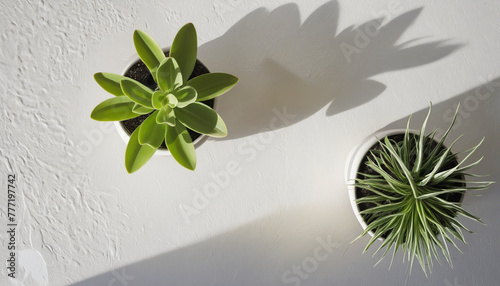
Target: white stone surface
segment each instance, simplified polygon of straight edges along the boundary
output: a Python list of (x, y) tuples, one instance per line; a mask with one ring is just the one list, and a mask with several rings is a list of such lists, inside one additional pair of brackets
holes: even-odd
[[(374, 268), (373, 248), (361, 255), (368, 238), (349, 244), (362, 230), (351, 209), (344, 180), (344, 163), (351, 148), (368, 135), (382, 128), (404, 127), (405, 117), (415, 112), (415, 125), (432, 100), (435, 109), (432, 125), (444, 129), (455, 104), (462, 101), (463, 108), (455, 135), (465, 133), (457, 149), (472, 146), (486, 135), (485, 143), (478, 152), (486, 156), (482, 165), (473, 170), (499, 182), (500, 64), (500, 4), (496, 1), (341, 1), (307, 0), (290, 2), (285, 0), (143, 1), (80, 1), (0, 1), (0, 109), (0, 171), (2, 188), (0, 206), (0, 241), (7, 241), (7, 174), (17, 175), (17, 279), (7, 279), (7, 269), (2, 267), (0, 285), (140, 285), (499, 285), (500, 250), (498, 246), (500, 234), (499, 187), (495, 185), (479, 197), (467, 196), (463, 204), (471, 212), (481, 217), (488, 227), (461, 220), (476, 234), (466, 234), (467, 244), (452, 252), (454, 268), (437, 264), (428, 278), (415, 266), (412, 275), (400, 252), (389, 271), (390, 258)], [(183, 169), (169, 156), (154, 157), (144, 168), (131, 175), (125, 173), (124, 160), (125, 145), (112, 125), (93, 121), (88, 116), (95, 105), (109, 97), (92, 79), (96, 71), (119, 72), (135, 55), (132, 39), (133, 29), (143, 29), (167, 47), (178, 29), (186, 22), (194, 22), (200, 39), (199, 58), (213, 71), (229, 72), (241, 78), (237, 86), (220, 100), (219, 112), (227, 123), (230, 135), (222, 140), (209, 140), (197, 150), (198, 164), (196, 172)], [(0, 247), (0, 260), (8, 259), (6, 243)], [(205, 189), (210, 197), (200, 198)], [(293, 274), (299, 266), (303, 274)]]

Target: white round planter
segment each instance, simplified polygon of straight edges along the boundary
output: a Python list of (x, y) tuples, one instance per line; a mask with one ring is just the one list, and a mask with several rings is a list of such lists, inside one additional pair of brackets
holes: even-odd
[[(127, 145), (130, 138), (130, 136), (119, 121), (115, 121), (114, 124), (120, 136)], [(200, 135), (200, 136), (193, 141), (194, 147), (197, 148), (201, 145), (207, 140), (208, 136), (203, 134)], [(171, 153), (166, 149), (164, 149), (158, 148), (154, 155), (161, 155), (159, 156), (171, 155)], [(123, 75), (140, 59), (137, 57), (127, 65), (125, 69), (123, 70), (122, 75)], [(214, 98), (214, 103), (213, 110), (217, 111), (217, 98)], [(163, 50), (164, 52), (169, 51), (169, 48), (164, 48)]]
[[(380, 140), (388, 136), (406, 133), (406, 129), (393, 129), (391, 130), (378, 131), (363, 140), (358, 146), (351, 150), (346, 162), (346, 169), (345, 178), (348, 189), (349, 198), (352, 208), (357, 219), (364, 231), (367, 227), (367, 225), (360, 213), (359, 207), (356, 203), (355, 181), (359, 167), (368, 151)], [(419, 134), (421, 131), (409, 129), (409, 132), (415, 134)], [(373, 237), (374, 233), (369, 230), (369, 235)], [(459, 202), (462, 203), (464, 195), (462, 195)], [(381, 236), (378, 240), (382, 241), (384, 240)]]
[[(358, 221), (362, 227), (364, 231), (367, 227), (367, 225), (360, 213), (360, 211), (356, 202), (356, 194), (354, 185), (358, 170), (360, 165), (366, 154), (378, 141), (388, 136), (399, 134), (404, 134), (406, 130), (404, 129), (394, 129), (392, 130), (387, 130), (375, 132), (375, 133), (362, 140), (360, 144), (353, 149), (348, 156), (346, 163), (346, 169), (345, 178), (348, 189), (349, 198), (351, 206)], [(418, 134), (418, 131), (410, 130), (410, 132)], [(373, 231), (369, 231), (370, 236), (374, 235)], [(378, 240), (383, 241), (380, 237)]]

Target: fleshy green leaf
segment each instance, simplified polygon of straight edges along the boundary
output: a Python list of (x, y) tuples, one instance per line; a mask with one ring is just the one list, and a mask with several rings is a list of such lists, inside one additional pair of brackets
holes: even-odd
[(152, 104), (155, 109), (159, 109), (163, 108), (163, 100), (165, 99), (166, 95), (163, 91), (159, 90), (158, 90), (154, 92), (152, 96)]
[(156, 122), (156, 118), (159, 111), (156, 111), (146, 118), (140, 126), (140, 130), (138, 138), (141, 145), (147, 144), (156, 149), (160, 147), (164, 139), (165, 129), (165, 124), (159, 124)]
[(177, 107), (178, 103), (178, 99), (172, 94), (168, 94), (164, 100), (163, 102), (164, 106), (167, 105), (173, 108)]
[(182, 124), (176, 123), (175, 126), (166, 125), (165, 140), (166, 144), (170, 152), (176, 161), (180, 164), (186, 168), (190, 170), (194, 170), (196, 166), (196, 156), (195, 149), (190, 136), (186, 128)]
[(149, 108), (153, 108), (152, 102), (152, 98), (153, 91), (141, 83), (132, 79), (127, 78), (121, 81), (121, 87), (125, 95), (133, 101), (139, 104)]
[(176, 35), (172, 44), (170, 52), (170, 56), (174, 58), (177, 62), (181, 70), (182, 78), (186, 81), (188, 80), (194, 68), (196, 62), (197, 54), (197, 36), (195, 28), (192, 23), (188, 23), (181, 28)]
[(159, 86), (161, 90), (167, 93), (171, 93), (175, 89), (179, 88), (183, 83), (183, 78), (179, 66), (174, 58), (168, 56), (160, 65), (157, 71), (157, 81)]
[(176, 106), (180, 108), (182, 108), (196, 101), (197, 99), (197, 92), (194, 88), (189, 86), (185, 86), (185, 87), (179, 89), (174, 92), (174, 94), (178, 102)]
[(136, 129), (132, 134), (127, 145), (125, 156), (125, 165), (128, 173), (132, 173), (136, 171), (141, 168), (145, 164), (146, 164), (153, 155), (157, 149), (152, 147), (148, 145), (141, 145), (138, 140), (138, 136), (139, 134), (140, 128), (136, 128)]
[(204, 104), (199, 102), (194, 102), (183, 108), (175, 108), (175, 115), (178, 120), (187, 127), (199, 133), (205, 134), (214, 137), (225, 137), (227, 134), (227, 128), (224, 122), (220, 116), (212, 109), (208, 106)]
[(121, 88), (120, 81), (127, 78), (126, 77), (119, 75), (111, 73), (105, 73), (102, 72), (94, 74), (94, 78), (99, 85), (105, 90), (113, 95), (118, 96), (123, 96), (124, 94)]
[(197, 101), (203, 101), (211, 99), (223, 94), (230, 90), (238, 81), (238, 78), (232, 75), (224, 73), (208, 73), (196, 77), (190, 80), (185, 84), (188, 86), (192, 86), (197, 91), (198, 95)]
[(156, 70), (159, 66), (161, 62), (166, 58), (161, 48), (155, 40), (149, 35), (145, 32), (140, 30), (135, 30), (133, 36), (134, 44), (137, 52), (142, 61), (143, 61), (151, 72), (152, 75), (156, 82)]
[(146, 114), (150, 113), (155, 110), (152, 108), (145, 107), (139, 104), (135, 103), (134, 107), (133, 107), (132, 111), (137, 114)]
[(156, 122), (159, 124), (167, 124), (173, 126), (175, 125), (175, 114), (173, 108), (172, 108), (169, 106), (165, 106), (159, 110), (157, 115), (156, 118)]
[(133, 107), (136, 104), (127, 97), (123, 96), (118, 96), (106, 100), (97, 105), (94, 109), (91, 114), (91, 118), (98, 121), (120, 121), (132, 118), (139, 116), (139, 114), (133, 112)]

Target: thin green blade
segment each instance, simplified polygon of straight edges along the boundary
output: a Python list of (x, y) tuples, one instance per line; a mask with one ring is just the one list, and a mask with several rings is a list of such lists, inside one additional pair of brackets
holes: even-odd
[(424, 159), (423, 156), (424, 145), (425, 129), (426, 126), (432, 110), (432, 102), (428, 112), (428, 113), (421, 128), (419, 136), (419, 140), (417, 156), (415, 166), (414, 164), (413, 172), (417, 174), (417, 176), (420, 174), (421, 166)]

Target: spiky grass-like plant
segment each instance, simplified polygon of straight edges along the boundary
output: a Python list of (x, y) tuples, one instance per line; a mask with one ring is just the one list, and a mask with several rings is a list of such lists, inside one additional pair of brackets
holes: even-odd
[(366, 247), (364, 252), (379, 238), (385, 239), (375, 253), (387, 247), (377, 265), (393, 247), (391, 263), (400, 246), (410, 262), (410, 272), (416, 257), (426, 276), (426, 268), (432, 270), (434, 257), (441, 264), (438, 253), (439, 249), (452, 268), (448, 242), (460, 251), (453, 238), (465, 242), (462, 229), (471, 232), (456, 218), (459, 214), (481, 223), (480, 219), (462, 208), (460, 197), (468, 191), (485, 189), (493, 182), (467, 182), (465, 176), (478, 177), (466, 171), (480, 162), (482, 158), (470, 164), (463, 164), (483, 142), (467, 151), (468, 153), (462, 161), (458, 162), (455, 154), (450, 150), (461, 136), (446, 148), (443, 144), (453, 127), (459, 106), (451, 124), (440, 140), (434, 140), (437, 129), (424, 137), (427, 122), (432, 109), (430, 108), (419, 134), (409, 133), (409, 120), (403, 140), (396, 140), (386, 137), (379, 141), (379, 146), (370, 150), (365, 163), (370, 172), (358, 174), (355, 185), (357, 190), (364, 189), (367, 195), (356, 199), (358, 206), (365, 205), (360, 213), (368, 226), (357, 239), (372, 231), (373, 235)]

